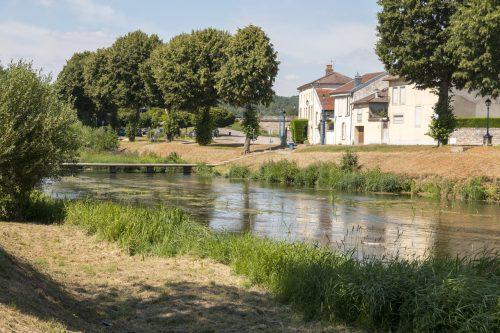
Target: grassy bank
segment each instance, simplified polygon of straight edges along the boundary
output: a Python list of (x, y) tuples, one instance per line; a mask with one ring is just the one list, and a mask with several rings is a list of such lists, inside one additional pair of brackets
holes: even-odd
[(79, 161), (89, 163), (177, 163), (186, 163), (186, 161), (180, 157), (177, 153), (171, 153), (167, 156), (163, 157), (153, 153), (147, 153), (141, 154), (134, 152), (126, 152), (104, 151), (94, 151), (89, 150), (81, 152)]
[(443, 199), (473, 201), (483, 201), (500, 202), (500, 182), (492, 181), (484, 177), (477, 177), (466, 180), (448, 180), (437, 177), (427, 178), (412, 178), (387, 172), (383, 172), (379, 169), (361, 170), (357, 167), (357, 161), (350, 165), (348, 161), (343, 161), (338, 165), (331, 162), (320, 162), (301, 168), (295, 162), (286, 160), (270, 161), (263, 163), (257, 171), (253, 172), (248, 167), (240, 165), (232, 165), (226, 175), (230, 178), (236, 179), (249, 178), (267, 182), (301, 187), (327, 189), (342, 191), (361, 192), (396, 193), (405, 193)]
[(419, 331), (498, 331), (500, 327), (499, 305), (500, 295), (500, 262), (497, 255), (493, 259), (479, 258), (454, 259), (450, 258), (431, 258), (421, 261), (390, 260), (386, 261), (362, 261), (331, 251), (327, 248), (298, 243), (293, 244), (257, 238), (251, 235), (217, 234), (191, 220), (183, 211), (176, 209), (131, 207), (112, 203), (80, 202), (67, 203), (65, 222), (85, 228), (88, 232), (106, 240), (116, 242), (132, 254), (149, 254), (161, 256), (174, 256), (184, 254), (210, 258), (231, 266), (236, 273), (247, 276), (253, 282), (266, 287), (282, 301), (291, 305), (308, 319), (319, 319), (356, 325), (372, 330)]

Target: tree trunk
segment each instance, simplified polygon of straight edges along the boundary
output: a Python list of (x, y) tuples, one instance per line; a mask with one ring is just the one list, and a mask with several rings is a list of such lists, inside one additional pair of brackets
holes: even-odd
[[(440, 84), (438, 91), (438, 100), (435, 111), (438, 116), (438, 121), (441, 128), (450, 130), (449, 125), (450, 127), (449, 121), (450, 117), (453, 117), (452, 109), (449, 104), (450, 84), (448, 80), (443, 80)], [(438, 146), (442, 146), (447, 144), (448, 140), (448, 135), (440, 135), (438, 138)]]
[(243, 154), (245, 155), (250, 153), (250, 149), (251, 139), (247, 134), (246, 136), (243, 149)]

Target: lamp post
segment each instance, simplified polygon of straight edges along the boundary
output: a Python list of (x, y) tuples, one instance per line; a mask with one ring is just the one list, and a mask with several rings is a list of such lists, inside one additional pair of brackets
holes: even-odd
[(489, 113), (491, 104), (491, 100), (488, 98), (485, 102), (487, 109), (486, 131), (486, 133), (483, 138), (483, 145), (493, 146), (492, 145), (492, 136), (489, 132)]
[(281, 114), (280, 125), (280, 137), (281, 141), (280, 143), (282, 147), (286, 147), (287, 132), (286, 129), (286, 112), (283, 110)]

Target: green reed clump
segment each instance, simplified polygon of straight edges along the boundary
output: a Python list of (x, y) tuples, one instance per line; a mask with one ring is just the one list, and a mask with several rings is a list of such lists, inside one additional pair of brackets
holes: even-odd
[(411, 188), (411, 184), (410, 180), (400, 176), (390, 173), (383, 172), (377, 168), (364, 172), (364, 190), (368, 192), (384, 192), (391, 193), (408, 192)]
[(231, 166), (228, 172), (227, 177), (233, 179), (243, 179), (250, 178), (251, 176), (251, 171), (247, 166), (239, 165), (231, 165)]
[(220, 175), (213, 167), (205, 163), (198, 163), (193, 170), (196, 175), (200, 177), (210, 177)]
[(351, 256), (332, 251), (328, 248), (301, 243), (289, 243), (258, 238), (249, 234), (212, 233), (207, 227), (197, 224), (179, 209), (133, 207), (112, 203), (80, 202), (67, 203), (67, 223), (78, 225), (107, 240), (115, 241), (132, 253), (152, 254), (166, 256), (185, 254), (207, 257), (232, 266), (236, 273), (247, 276), (252, 282), (266, 287), (284, 302), (290, 304), (308, 319), (317, 319), (360, 326), (372, 330), (411, 332), (452, 331), (464, 331), (492, 332), (500, 329), (499, 303), (500, 297), (500, 261), (497, 253), (489, 257), (460, 259), (446, 258), (429, 258), (421, 261), (396, 259), (374, 260), (357, 260)]
[(460, 193), (463, 199), (467, 201), (478, 201), (487, 200), (488, 196), (487, 190), (483, 184), (484, 182), (482, 178), (473, 178), (462, 185), (460, 189)]
[(293, 184), (300, 170), (296, 163), (286, 160), (281, 160), (276, 162), (274, 161), (270, 161), (261, 165), (258, 175), (259, 179), (270, 183), (277, 183), (289, 185)]

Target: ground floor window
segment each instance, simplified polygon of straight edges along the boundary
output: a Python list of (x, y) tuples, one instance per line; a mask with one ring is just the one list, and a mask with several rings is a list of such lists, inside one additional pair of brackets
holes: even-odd
[(393, 116), (393, 120), (394, 124), (403, 124), (404, 122), (404, 115), (402, 114), (396, 114)]
[(344, 123), (342, 123), (341, 130), (341, 135), (342, 139), (345, 139), (346, 133), (346, 124)]

